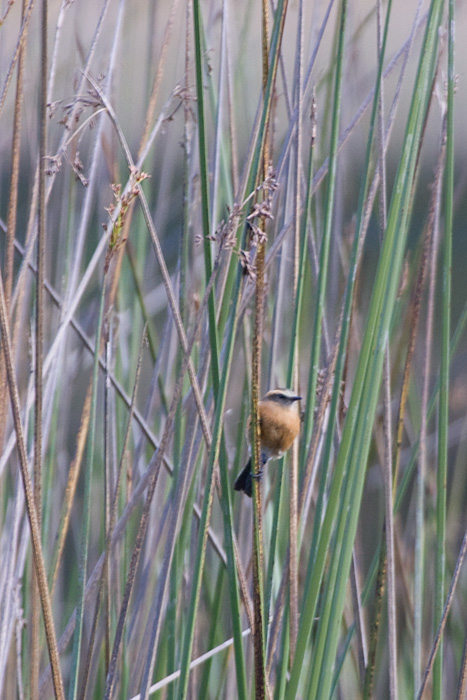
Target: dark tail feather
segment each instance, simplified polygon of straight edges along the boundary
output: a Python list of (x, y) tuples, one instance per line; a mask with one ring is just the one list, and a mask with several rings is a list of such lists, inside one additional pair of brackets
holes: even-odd
[(234, 489), (238, 491), (242, 491), (251, 498), (252, 496), (252, 486), (251, 463), (251, 459), (250, 459), (244, 469), (240, 473), (237, 477), (234, 484)]

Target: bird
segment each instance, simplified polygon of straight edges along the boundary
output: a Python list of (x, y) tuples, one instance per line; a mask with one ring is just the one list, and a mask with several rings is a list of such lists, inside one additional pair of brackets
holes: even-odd
[[(268, 391), (258, 404), (261, 448), (261, 463), (262, 468), (269, 460), (280, 458), (290, 447), (300, 432), (300, 415), (296, 408), (296, 404), (301, 398), (293, 390), (278, 388)], [(234, 483), (234, 490), (243, 491), (247, 496), (252, 497), (252, 479), (251, 458), (237, 477)], [(247, 434), (251, 424), (251, 415), (247, 425)], [(261, 468), (256, 476), (260, 478), (263, 472)]]

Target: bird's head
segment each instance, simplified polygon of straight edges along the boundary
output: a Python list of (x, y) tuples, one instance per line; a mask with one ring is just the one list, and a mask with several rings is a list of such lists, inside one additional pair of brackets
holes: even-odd
[(270, 391), (263, 397), (262, 401), (273, 401), (285, 407), (289, 407), (293, 405), (297, 401), (301, 400), (301, 396), (297, 395), (292, 389), (286, 389), (278, 388)]

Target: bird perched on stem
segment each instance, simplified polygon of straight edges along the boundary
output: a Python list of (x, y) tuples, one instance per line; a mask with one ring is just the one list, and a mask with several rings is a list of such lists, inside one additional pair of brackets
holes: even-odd
[[(261, 448), (261, 468), (256, 476), (260, 478), (262, 474), (262, 468), (269, 460), (280, 458), (291, 446), (300, 431), (300, 416), (295, 403), (302, 398), (289, 389), (274, 389), (267, 393), (258, 404)], [(252, 496), (252, 480), (251, 457), (247, 464), (237, 477), (234, 484), (234, 490), (242, 491), (250, 497)], [(251, 416), (247, 425), (247, 432), (250, 432)]]

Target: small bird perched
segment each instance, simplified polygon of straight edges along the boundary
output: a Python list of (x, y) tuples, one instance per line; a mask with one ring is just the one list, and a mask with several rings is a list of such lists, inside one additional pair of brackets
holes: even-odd
[[(274, 389), (267, 393), (258, 404), (261, 447), (261, 462), (263, 467), (269, 460), (280, 458), (291, 446), (300, 431), (300, 416), (295, 405), (302, 398), (289, 389)], [(242, 491), (250, 497), (252, 496), (252, 480), (251, 457), (247, 464), (237, 477), (234, 484), (234, 490)], [(249, 432), (251, 421), (251, 416), (248, 421), (247, 432)], [(259, 470), (258, 477), (262, 475), (262, 469)]]

